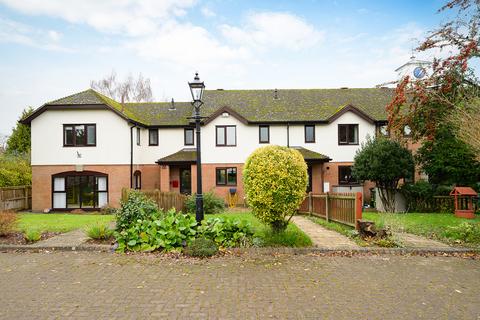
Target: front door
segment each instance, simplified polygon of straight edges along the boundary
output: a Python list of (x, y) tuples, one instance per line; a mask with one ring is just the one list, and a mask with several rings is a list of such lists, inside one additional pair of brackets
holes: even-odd
[(190, 193), (191, 195), (191, 169), (189, 168), (180, 168), (180, 193), (189, 195)]

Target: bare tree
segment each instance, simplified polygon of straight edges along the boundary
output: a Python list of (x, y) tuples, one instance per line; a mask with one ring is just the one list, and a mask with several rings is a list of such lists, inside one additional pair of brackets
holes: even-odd
[(457, 112), (451, 115), (451, 119), (458, 129), (458, 137), (473, 149), (476, 153), (477, 160), (480, 161), (480, 103), (478, 99), (472, 103), (467, 105), (463, 108), (459, 108)]
[(3, 154), (5, 152), (7, 144), (8, 136), (3, 134), (0, 134), (0, 154)]
[(140, 73), (137, 79), (134, 79), (130, 73), (125, 81), (118, 81), (115, 71), (112, 71), (112, 73), (104, 78), (97, 81), (92, 80), (90, 84), (91, 88), (100, 92), (110, 97), (115, 100), (122, 102), (151, 102), (153, 98), (150, 82), (150, 79), (146, 78)]

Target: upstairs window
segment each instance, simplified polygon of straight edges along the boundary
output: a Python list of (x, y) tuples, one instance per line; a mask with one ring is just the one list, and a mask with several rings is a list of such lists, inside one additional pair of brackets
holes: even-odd
[(358, 182), (352, 175), (352, 166), (339, 166), (338, 168), (338, 172), (339, 182), (338, 180), (339, 185), (347, 185), (358, 184)]
[(412, 131), (410, 126), (406, 125), (405, 125), (403, 129), (403, 133), (404, 137), (411, 137), (412, 135)]
[(141, 136), (140, 138), (141, 129), (137, 127), (136, 134), (136, 143), (139, 147), (141, 143)]
[(390, 133), (388, 129), (388, 125), (384, 124), (386, 125), (382, 125), (378, 127), (378, 132), (380, 137), (381, 136), (387, 137), (391, 134)]
[(78, 147), (89, 146), (96, 146), (96, 124), (69, 124), (67, 125), (63, 125), (64, 139), (64, 146), (74, 146)]
[(185, 128), (184, 131), (184, 145), (194, 145), (194, 129), (192, 128)]
[(236, 126), (216, 126), (216, 145), (219, 146), (236, 146)]
[(314, 143), (315, 141), (315, 126), (313, 125), (305, 125), (305, 142), (308, 143)]
[(259, 126), (259, 143), (269, 143), (269, 126), (265, 125), (261, 125), (263, 126)]
[(338, 144), (341, 145), (357, 145), (359, 144), (358, 133), (358, 124), (339, 124), (338, 127)]
[(158, 135), (158, 129), (149, 129), (149, 146), (158, 146), (159, 142)]

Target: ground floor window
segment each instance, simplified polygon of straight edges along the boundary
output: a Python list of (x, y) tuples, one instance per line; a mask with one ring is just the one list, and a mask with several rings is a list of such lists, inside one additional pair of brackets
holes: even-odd
[(52, 176), (52, 207), (55, 209), (85, 209), (100, 208), (104, 206), (108, 203), (108, 176), (105, 174), (93, 172), (67, 172)]
[(339, 185), (347, 185), (358, 184), (358, 181), (353, 177), (352, 172), (352, 166), (339, 166), (338, 169)]
[(230, 185), (234, 186), (237, 185), (237, 169), (236, 167), (233, 167), (229, 168), (216, 168), (216, 184), (221, 186), (224, 185)]

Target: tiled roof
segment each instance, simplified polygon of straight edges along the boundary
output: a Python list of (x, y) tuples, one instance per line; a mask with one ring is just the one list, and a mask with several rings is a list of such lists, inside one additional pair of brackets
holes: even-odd
[(123, 104), (126, 110), (142, 123), (151, 126), (174, 125), (189, 125), (189, 120), (188, 118), (192, 116), (192, 104), (189, 102), (174, 102), (175, 109), (171, 109), (172, 103), (170, 102), (151, 102), (147, 103), (125, 103)]
[(194, 148), (184, 148), (174, 153), (162, 158), (158, 160), (157, 161), (158, 164), (163, 164), (182, 163), (195, 163), (196, 161), (196, 149)]
[(314, 161), (323, 162), (327, 162), (331, 160), (328, 156), (321, 154), (303, 147), (298, 147), (292, 146), (291, 148), (296, 150), (300, 152), (302, 155), (305, 161), (310, 162), (308, 161), (316, 162)]
[(352, 105), (362, 111), (373, 119), (378, 120), (387, 120), (385, 109), (392, 97), (394, 90), (386, 88), (368, 88), (366, 89), (299, 89), (277, 90), (276, 99), (274, 90), (223, 90), (205, 91), (204, 96), (204, 105), (202, 109), (203, 115), (207, 116), (213, 113), (219, 108), (228, 107), (239, 113), (250, 122), (256, 122), (315, 121), (325, 121), (346, 106)]
[[(351, 89), (293, 89), (271, 90), (206, 90), (203, 97), (204, 104), (201, 109), (202, 116), (208, 117), (220, 109), (225, 107), (231, 109), (248, 122), (259, 123), (290, 122), (323, 122), (333, 117), (345, 108), (352, 106), (372, 120), (383, 121), (387, 119), (385, 108), (392, 98), (393, 89), (383, 88)], [(175, 102), (175, 110), (170, 110), (171, 102), (127, 103), (122, 104), (91, 89), (88, 90), (47, 103), (37, 110), (24, 121), (28, 123), (47, 107), (52, 107), (92, 105), (105, 105), (125, 117), (147, 126), (185, 126), (189, 124), (188, 118), (192, 116), (193, 107), (190, 102)]]

